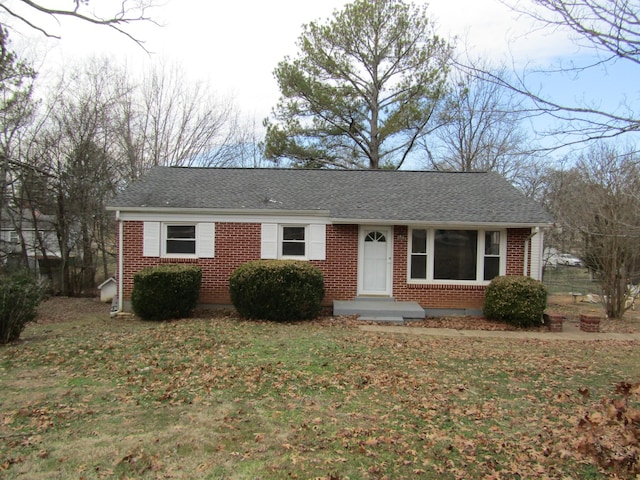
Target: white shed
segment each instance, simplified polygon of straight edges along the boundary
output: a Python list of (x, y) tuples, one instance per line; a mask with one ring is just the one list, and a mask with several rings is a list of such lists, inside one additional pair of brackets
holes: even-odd
[(112, 277), (110, 277), (97, 287), (100, 292), (100, 300), (106, 303), (111, 302), (117, 293), (117, 284), (116, 280)]

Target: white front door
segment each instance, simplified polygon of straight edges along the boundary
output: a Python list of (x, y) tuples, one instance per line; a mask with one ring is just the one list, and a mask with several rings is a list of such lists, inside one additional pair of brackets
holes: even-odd
[(392, 248), (392, 227), (361, 227), (359, 238), (359, 293), (366, 295), (391, 295)]

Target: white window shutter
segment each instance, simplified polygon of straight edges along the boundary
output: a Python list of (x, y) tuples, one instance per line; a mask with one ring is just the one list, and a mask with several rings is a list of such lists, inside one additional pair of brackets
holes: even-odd
[(278, 224), (263, 223), (261, 226), (261, 259), (277, 259), (278, 255)]
[(543, 245), (543, 232), (539, 232), (531, 238), (531, 254), (530, 265), (531, 263), (530, 276), (537, 280), (542, 280), (542, 267)]
[(143, 257), (160, 257), (160, 222), (144, 222), (143, 227)]
[(196, 255), (200, 258), (214, 258), (215, 254), (215, 223), (198, 223), (196, 230), (197, 234), (196, 243)]
[(308, 258), (311, 260), (326, 260), (326, 225), (320, 224), (313, 224), (309, 226), (309, 251)]

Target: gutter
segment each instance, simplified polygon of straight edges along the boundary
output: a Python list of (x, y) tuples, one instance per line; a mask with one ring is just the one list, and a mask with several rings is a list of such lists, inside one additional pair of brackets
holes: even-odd
[(124, 265), (123, 254), (123, 247), (124, 225), (122, 220), (120, 217), (120, 212), (118, 209), (116, 212), (116, 219), (118, 223), (119, 234), (118, 249), (118, 284), (117, 288), (118, 294), (118, 299), (117, 312), (123, 312), (123, 269)]
[(221, 215), (226, 216), (249, 215), (280, 216), (314, 216), (329, 217), (330, 213), (328, 210), (302, 210), (239, 208), (197, 208), (165, 207), (152, 207), (141, 206), (137, 207), (106, 207), (106, 211), (115, 211), (117, 215), (122, 214), (126, 215), (138, 213), (147, 214), (153, 213), (166, 214), (183, 214), (206, 215)]
[(497, 222), (471, 222), (449, 221), (439, 221), (435, 220), (427, 221), (399, 219), (386, 220), (378, 219), (336, 218), (330, 218), (331, 224), (347, 224), (370, 225), (405, 225), (409, 227), (444, 227), (467, 228), (499, 228), (503, 229), (514, 228), (542, 228), (551, 226), (551, 223), (519, 223)]

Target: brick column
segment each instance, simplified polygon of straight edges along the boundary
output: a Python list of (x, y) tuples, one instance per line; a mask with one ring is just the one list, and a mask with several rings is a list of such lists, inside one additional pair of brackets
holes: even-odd
[(593, 314), (580, 314), (580, 330), (585, 332), (596, 333), (600, 332), (600, 321), (601, 319), (599, 315)]
[(550, 332), (563, 332), (563, 320), (564, 318), (562, 314), (556, 313), (545, 313), (543, 316), (545, 325), (547, 326)]

